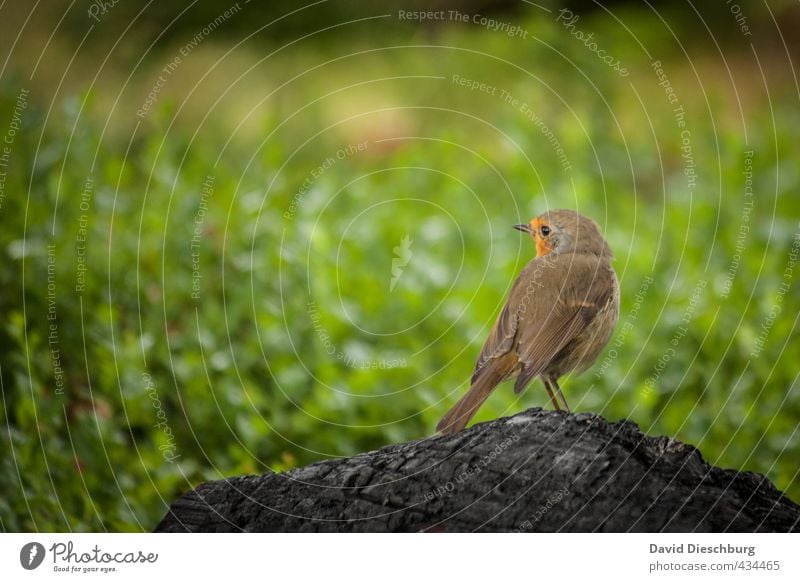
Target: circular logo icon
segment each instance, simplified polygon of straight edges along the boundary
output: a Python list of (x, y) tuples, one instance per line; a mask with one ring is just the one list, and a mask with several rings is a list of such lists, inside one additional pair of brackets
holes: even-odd
[(23, 546), (20, 552), (20, 562), (23, 568), (27, 570), (32, 570), (41, 565), (45, 557), (45, 549), (43, 545), (37, 542), (30, 542)]

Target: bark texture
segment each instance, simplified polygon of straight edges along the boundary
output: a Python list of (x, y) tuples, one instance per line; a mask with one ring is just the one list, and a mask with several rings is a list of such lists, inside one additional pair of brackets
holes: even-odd
[(571, 414), (534, 408), (512, 417), (482, 423), (452, 436), (436, 436), (346, 458), (321, 462), (280, 474), (240, 477), (205, 483), (175, 501), (156, 532), (378, 532), (561, 531), (780, 532), (800, 530), (800, 508), (779, 491), (762, 475), (718, 468), (705, 463), (697, 449), (670, 438), (645, 436), (634, 423), (625, 421), (612, 424), (593, 414)]

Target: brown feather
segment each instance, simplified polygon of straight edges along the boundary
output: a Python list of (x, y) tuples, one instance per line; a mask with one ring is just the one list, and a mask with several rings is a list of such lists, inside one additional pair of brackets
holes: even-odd
[(472, 384), (469, 390), (444, 416), (437, 426), (437, 431), (446, 435), (455, 433), (463, 429), (498, 384), (507, 377), (517, 363), (514, 353), (510, 353), (505, 356), (491, 361), (489, 365), (485, 366), (482, 372)]
[(519, 322), (518, 355), (523, 368), (514, 390), (518, 393), (533, 378), (545, 372), (552, 366), (559, 352), (589, 328), (596, 315), (606, 306), (612, 295), (609, 290), (614, 288), (615, 278), (611, 269), (601, 264), (608, 262), (594, 256), (572, 254), (568, 255), (550, 255), (533, 261), (547, 261), (548, 280), (561, 281), (561, 285), (548, 285), (542, 288), (540, 296), (524, 314), (524, 322)]

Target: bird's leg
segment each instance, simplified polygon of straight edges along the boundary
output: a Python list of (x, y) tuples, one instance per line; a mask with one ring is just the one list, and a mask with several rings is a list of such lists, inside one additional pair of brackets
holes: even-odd
[(555, 390), (563, 405), (563, 407), (567, 412), (571, 412), (571, 411), (561, 390), (558, 384), (557, 379), (553, 378), (549, 378)]
[(551, 387), (547, 379), (543, 379), (543, 382), (552, 403), (556, 411), (557, 410), (561, 410), (559, 403), (555, 397)]

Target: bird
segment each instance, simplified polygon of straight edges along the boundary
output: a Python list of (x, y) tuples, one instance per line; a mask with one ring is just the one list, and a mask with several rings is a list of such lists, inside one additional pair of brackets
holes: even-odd
[(513, 227), (530, 235), (535, 245), (537, 255), (522, 270), (512, 286), (509, 296), (479, 354), (469, 389), (438, 423), (437, 431), (448, 436), (462, 430), (497, 386), (504, 380), (515, 379), (514, 390), (517, 395), (535, 378), (540, 378), (555, 409), (571, 412), (557, 381), (565, 373), (585, 371), (595, 362), (610, 339), (619, 315), (619, 283), (611, 263), (614, 257), (596, 222), (572, 210), (559, 209), (546, 211), (526, 224), (518, 224)]

